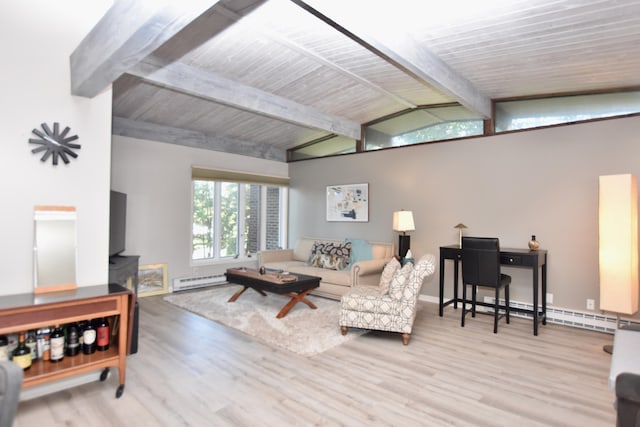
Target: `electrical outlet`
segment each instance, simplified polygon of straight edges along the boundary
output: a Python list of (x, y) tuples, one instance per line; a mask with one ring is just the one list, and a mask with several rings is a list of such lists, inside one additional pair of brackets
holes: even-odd
[(586, 305), (587, 309), (592, 310), (596, 309), (595, 308), (595, 303), (594, 299), (587, 299), (586, 301)]
[(553, 295), (552, 293), (548, 293), (546, 294), (546, 298), (547, 304), (553, 305)]

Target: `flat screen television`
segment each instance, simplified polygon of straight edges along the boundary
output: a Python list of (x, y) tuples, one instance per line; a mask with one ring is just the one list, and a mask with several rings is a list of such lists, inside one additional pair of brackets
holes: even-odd
[(110, 217), (109, 240), (109, 256), (115, 256), (125, 251), (126, 235), (126, 220), (127, 194), (111, 190), (110, 195)]

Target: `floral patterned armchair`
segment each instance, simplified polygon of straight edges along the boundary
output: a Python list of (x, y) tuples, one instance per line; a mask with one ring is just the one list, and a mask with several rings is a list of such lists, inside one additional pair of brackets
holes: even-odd
[(426, 254), (415, 265), (408, 263), (402, 268), (397, 260), (393, 259), (386, 265), (382, 275), (379, 287), (365, 286), (356, 286), (351, 288), (349, 292), (341, 297), (340, 323), (342, 334), (346, 335), (349, 327), (396, 332), (401, 333), (403, 344), (408, 345), (415, 317), (418, 298), (424, 279), (432, 275), (435, 271), (435, 257), (431, 254)]

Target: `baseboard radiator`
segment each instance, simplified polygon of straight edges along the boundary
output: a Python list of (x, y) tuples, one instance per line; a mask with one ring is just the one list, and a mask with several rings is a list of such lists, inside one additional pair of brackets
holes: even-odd
[[(617, 320), (615, 316), (611, 315), (560, 308), (549, 305), (547, 307), (547, 322), (612, 334), (615, 333)], [(533, 310), (533, 304), (511, 300), (510, 307)], [(640, 325), (637, 321), (621, 318), (619, 322), (619, 326), (632, 325)], [(432, 303), (438, 304), (438, 297), (421, 295), (419, 299)], [(528, 313), (524, 313), (512, 311), (511, 316), (531, 319), (533, 315)], [(478, 311), (490, 312), (493, 308), (484, 306), (477, 306)], [(483, 302), (493, 305), (494, 297), (485, 296)], [(499, 303), (504, 304), (504, 300), (501, 299)]]
[(202, 276), (182, 277), (173, 279), (173, 291), (176, 292), (200, 288), (210, 286), (226, 283), (226, 277), (224, 273), (209, 275)]
[[(588, 312), (584, 312), (577, 310), (558, 308), (548, 305), (546, 310), (547, 316), (547, 322), (607, 333), (611, 334), (615, 333), (617, 321), (616, 317), (611, 315)], [(515, 301), (511, 300), (510, 307), (533, 310), (533, 304)], [(532, 319), (533, 315), (529, 313), (524, 313), (512, 311), (511, 316), (526, 318)], [(621, 326), (639, 323), (626, 319), (620, 319), (619, 324)], [(485, 296), (483, 301), (492, 305), (495, 298)], [(491, 311), (491, 308), (482, 306), (483, 311)], [(499, 303), (504, 304), (504, 300), (501, 299)]]

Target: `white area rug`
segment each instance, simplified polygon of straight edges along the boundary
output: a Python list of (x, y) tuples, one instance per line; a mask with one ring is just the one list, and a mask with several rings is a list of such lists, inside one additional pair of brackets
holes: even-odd
[(270, 345), (279, 347), (304, 356), (315, 355), (353, 339), (366, 332), (350, 329), (346, 336), (341, 336), (339, 324), (339, 301), (313, 296), (308, 297), (318, 308), (314, 310), (303, 303), (296, 304), (283, 319), (277, 319), (276, 315), (290, 298), (269, 293), (264, 297), (252, 289), (245, 291), (236, 302), (228, 303), (228, 299), (242, 287), (235, 285), (227, 285), (203, 290), (169, 295), (164, 297), (165, 301), (226, 326), (239, 330)]

